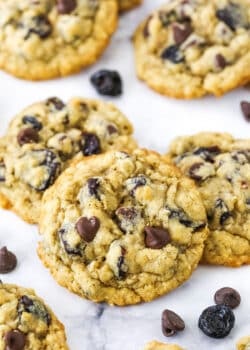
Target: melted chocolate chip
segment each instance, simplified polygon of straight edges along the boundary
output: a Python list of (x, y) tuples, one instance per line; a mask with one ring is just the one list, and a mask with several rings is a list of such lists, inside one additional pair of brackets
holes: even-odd
[(0, 249), (0, 274), (4, 274), (8, 273), (12, 271), (16, 268), (17, 263), (17, 259), (16, 256), (5, 247), (4, 247)]
[(26, 342), (26, 338), (25, 334), (18, 330), (11, 330), (6, 333), (4, 338), (5, 344), (5, 349), (8, 350), (23, 350), (25, 347)]
[(57, 9), (59, 14), (68, 14), (72, 12), (76, 7), (77, 5), (76, 0), (57, 0)]
[(177, 315), (177, 314), (170, 310), (164, 310), (162, 314), (162, 331), (163, 333), (166, 337), (170, 337), (176, 334), (177, 332), (182, 331), (185, 329), (185, 324), (181, 317)]
[(188, 21), (187, 23), (181, 24), (177, 23), (173, 24), (173, 34), (175, 42), (178, 45), (182, 44), (190, 35), (192, 33), (192, 29), (190, 24)]
[(39, 319), (44, 322), (48, 327), (51, 323), (51, 317), (46, 307), (38, 300), (32, 299), (24, 294), (19, 300), (17, 310), (18, 312), (19, 322), (22, 323), (22, 317), (23, 313), (29, 313), (33, 315), (34, 317)]
[(5, 175), (5, 169), (6, 171), (5, 164), (2, 162), (0, 162), (0, 182), (4, 182), (6, 180)]
[(79, 247), (72, 247), (68, 241), (67, 240), (67, 229), (65, 228), (61, 228), (58, 232), (58, 233), (61, 243), (67, 254), (72, 255), (81, 256), (81, 252)]
[(224, 225), (225, 223), (232, 215), (224, 201), (221, 199), (217, 199), (215, 205), (215, 213), (216, 215), (217, 211), (220, 216), (219, 220), (220, 224), (220, 225)]
[(100, 182), (98, 178), (91, 178), (87, 180), (87, 184), (89, 192), (90, 195), (95, 197), (99, 200), (100, 200), (100, 196), (99, 195), (98, 190), (100, 186)]
[(125, 278), (126, 276), (126, 271), (124, 270), (125, 266), (125, 256), (126, 252), (125, 248), (121, 247), (121, 251), (122, 255), (118, 258), (117, 266), (118, 270), (118, 277), (120, 280)]
[(167, 209), (169, 212), (169, 218), (172, 219), (177, 219), (180, 223), (186, 227), (189, 227), (193, 229), (193, 232), (197, 232), (201, 230), (205, 227), (206, 227), (206, 223), (204, 222), (193, 222), (185, 213), (182, 209), (172, 209), (167, 207)]
[(132, 196), (134, 196), (137, 189), (138, 188), (146, 185), (147, 181), (146, 177), (144, 175), (140, 175), (131, 179), (131, 184), (132, 182), (133, 187), (130, 193), (131, 193)]
[(97, 135), (90, 133), (85, 133), (84, 135), (83, 133), (82, 147), (82, 151), (85, 156), (88, 156), (97, 154), (101, 153), (101, 147), (99, 137), (98, 139)]
[(233, 309), (239, 306), (241, 302), (241, 297), (240, 295), (235, 289), (227, 287), (223, 287), (225, 288), (222, 288), (215, 293), (214, 299), (216, 303), (216, 304), (223, 305), (224, 305)]
[(204, 159), (206, 161), (212, 163), (214, 163), (214, 157), (216, 157), (221, 151), (218, 146), (213, 146), (209, 147), (201, 147), (197, 149), (194, 151), (194, 155), (198, 155)]
[(162, 53), (161, 55), (162, 59), (171, 61), (172, 63), (177, 64), (184, 62), (184, 57), (180, 50), (178, 45), (174, 45), (167, 47)]
[(116, 127), (113, 125), (111, 124), (107, 126), (107, 130), (110, 135), (117, 133), (118, 131)]
[(17, 140), (19, 145), (21, 146), (28, 143), (37, 143), (39, 140), (39, 135), (37, 131), (33, 128), (24, 128), (26, 129), (21, 129), (17, 136)]
[(219, 70), (223, 70), (227, 65), (227, 62), (224, 56), (220, 54), (217, 54), (215, 57), (215, 68)]
[(43, 127), (42, 123), (38, 121), (36, 117), (32, 116), (24, 116), (22, 119), (23, 124), (27, 124), (32, 126), (32, 128), (38, 131), (40, 131)]
[(100, 222), (98, 218), (93, 216), (89, 219), (86, 217), (82, 217), (77, 221), (76, 225), (76, 229), (79, 234), (85, 241), (89, 243), (93, 241), (100, 227)]
[(199, 181), (200, 181), (204, 178), (200, 175), (199, 174), (199, 170), (200, 170), (203, 165), (204, 167), (204, 163), (198, 162), (199, 163), (195, 163), (189, 168), (188, 175), (193, 179)]
[(48, 18), (45, 15), (41, 14), (40, 15), (33, 17), (31, 22), (31, 26), (25, 38), (26, 39), (28, 39), (29, 38), (31, 34), (35, 34), (39, 36), (41, 39), (45, 39), (46, 38), (50, 35), (52, 31), (52, 27), (50, 22)]
[(171, 239), (169, 233), (166, 229), (160, 227), (156, 227), (146, 226), (144, 230), (145, 232), (145, 245), (147, 248), (156, 249), (160, 249), (164, 247), (171, 242)]
[(53, 106), (54, 109), (59, 111), (63, 109), (64, 107), (65, 109), (65, 105), (63, 101), (56, 97), (52, 97), (48, 99), (47, 98), (46, 105), (49, 106)]
[(246, 120), (246, 121), (250, 122), (250, 102), (244, 101), (242, 101), (241, 104), (241, 109), (244, 116)]
[(244, 27), (245, 25), (241, 8), (238, 4), (231, 2), (230, 2), (228, 6), (222, 9), (217, 10), (216, 14), (217, 18), (225, 23), (230, 29), (234, 31), (239, 27)]

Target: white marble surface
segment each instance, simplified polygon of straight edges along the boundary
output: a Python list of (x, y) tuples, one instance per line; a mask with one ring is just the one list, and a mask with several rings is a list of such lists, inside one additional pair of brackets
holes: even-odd
[[(190, 280), (176, 291), (151, 303), (132, 307), (120, 308), (94, 304), (71, 294), (66, 290), (58, 286), (41, 264), (36, 255), (36, 245), (38, 238), (37, 227), (27, 225), (12, 213), (0, 210), (0, 246), (6, 245), (17, 254), (19, 267), (12, 273), (1, 277), (4, 281), (34, 288), (52, 308), (66, 327), (70, 350), (141, 350), (146, 342), (152, 340), (175, 342), (190, 350), (209, 350), (233, 350), (237, 339), (241, 336), (250, 334), (250, 267), (231, 269), (216, 267), (199, 267)], [(195, 101), (179, 101), (163, 97), (151, 91), (136, 79), (133, 61), (133, 51), (130, 38), (136, 25), (155, 7), (164, 1), (160, 0), (145, 0), (145, 5), (121, 18), (120, 27), (111, 44), (100, 61), (94, 66), (82, 73), (68, 78), (47, 82), (35, 83), (18, 80), (4, 73), (0, 73), (0, 134), (3, 134), (12, 116), (25, 106), (41, 99), (56, 95), (65, 100), (72, 96), (98, 97), (89, 83), (89, 75), (99, 68), (119, 69), (124, 79), (124, 93), (122, 97), (113, 100), (134, 124), (137, 138), (141, 145), (162, 152), (166, 151), (169, 141), (176, 136), (206, 130), (228, 131), (239, 137), (249, 137), (250, 125), (244, 121), (239, 108), (239, 102), (243, 99), (250, 99), (250, 93), (245, 89), (240, 89), (220, 99), (209, 97)], [(236, 326), (229, 337), (223, 340), (212, 340), (203, 335), (197, 328), (197, 321), (201, 311), (209, 305), (213, 304), (213, 293), (222, 286), (231, 286), (237, 288), (242, 296), (242, 304), (236, 311)], [(181, 314), (186, 322), (186, 330), (181, 334), (168, 340), (161, 334), (161, 313), (164, 308), (170, 308)]]

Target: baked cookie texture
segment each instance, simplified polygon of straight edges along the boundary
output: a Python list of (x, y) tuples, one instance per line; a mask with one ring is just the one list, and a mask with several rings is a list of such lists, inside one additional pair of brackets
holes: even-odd
[(134, 35), (135, 57), (138, 77), (143, 80), (152, 88), (162, 94), (177, 98), (197, 98), (207, 94), (222, 95), (228, 91), (243, 85), (250, 81), (250, 5), (248, 0), (189, 0), (185, 1), (179, 0), (172, 0), (153, 13), (141, 24)]
[(157, 341), (153, 341), (149, 343), (148, 343), (145, 348), (144, 350), (184, 350), (178, 346), (179, 345), (171, 344), (164, 344)]
[(206, 214), (198, 192), (190, 179), (182, 176), (178, 169), (167, 163), (164, 157), (150, 151), (137, 150), (132, 153), (117, 152), (113, 151), (77, 162), (67, 169), (44, 195), (39, 228), (42, 238), (38, 250), (39, 257), (50, 271), (58, 283), (84, 298), (97, 302), (106, 302), (113, 305), (127, 305), (151, 300), (164, 294), (177, 287), (189, 278), (202, 256), (204, 241), (207, 237)]
[(126, 11), (131, 9), (139, 5), (144, 1), (142, 0), (119, 0), (118, 3), (119, 3), (119, 7), (120, 11)]
[(179, 137), (170, 145), (170, 157), (181, 170), (187, 175), (194, 180), (199, 190), (207, 211), (210, 233), (205, 245), (203, 261), (210, 264), (216, 264), (236, 267), (241, 265), (250, 263), (250, 149), (250, 140), (236, 140), (230, 134), (210, 133), (200, 133), (195, 135), (186, 137)]
[(240, 340), (237, 344), (237, 350), (249, 350), (250, 348), (250, 336), (246, 336), (248, 337), (245, 337), (241, 339)]
[[(51, 350), (68, 350), (68, 347), (66, 343), (66, 338), (63, 325), (59, 322), (51, 310), (44, 302), (41, 298), (37, 297), (35, 293), (32, 289), (28, 289), (8, 284), (0, 284), (0, 350), (10, 349), (7, 345), (7, 338), (12, 345), (11, 349), (27, 349), (38, 350), (42, 349)], [(23, 347), (20, 344), (26, 343)], [(13, 340), (15, 337), (15, 343)]]
[(51, 98), (33, 105), (20, 112), (12, 121), (5, 136), (0, 141), (0, 206), (14, 211), (26, 221), (37, 224), (40, 212), (41, 199), (45, 190), (52, 185), (59, 174), (71, 163), (72, 159), (78, 159), (107, 151), (112, 149), (129, 150), (136, 147), (136, 143), (132, 137), (133, 128), (124, 115), (113, 105), (109, 103), (81, 98), (73, 98), (67, 104), (57, 98)]
[(68, 2), (52, 0), (35, 1), (25, 0), (20, 1), (14, 0), (0, 0), (0, 11), (1, 15), (0, 26), (0, 68), (8, 72), (17, 77), (32, 80), (43, 80), (71, 74), (80, 70), (84, 67), (95, 62), (102, 53), (109, 42), (111, 36), (115, 30), (117, 25), (118, 11), (118, 5), (116, 0), (72, 0)]

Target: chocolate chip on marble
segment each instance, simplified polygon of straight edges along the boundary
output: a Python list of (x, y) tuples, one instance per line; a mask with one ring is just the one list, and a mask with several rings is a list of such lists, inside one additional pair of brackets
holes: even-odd
[(177, 332), (182, 331), (185, 329), (185, 324), (181, 317), (179, 316), (174, 312), (170, 310), (164, 310), (162, 314), (162, 330), (163, 334), (167, 337), (170, 337), (176, 334)]
[(171, 61), (172, 63), (176, 64), (183, 63), (184, 61), (184, 57), (178, 45), (171, 45), (164, 50), (161, 55), (162, 59)]
[(176, 23), (173, 24), (173, 34), (175, 43), (178, 45), (182, 44), (190, 35), (192, 33), (192, 29), (190, 23), (188, 22), (182, 24)]
[(9, 273), (15, 269), (17, 264), (17, 259), (15, 255), (6, 248), (8, 247), (2, 247), (0, 250), (0, 273), (3, 274)]
[(64, 107), (65, 109), (65, 103), (60, 99), (56, 97), (52, 97), (46, 100), (46, 105), (49, 106), (53, 106), (54, 109), (59, 111), (63, 109)]
[(97, 199), (101, 199), (100, 198), (98, 191), (98, 190), (100, 186), (100, 180), (97, 178), (91, 178), (87, 180), (87, 184), (89, 192), (90, 195), (96, 197)]
[(225, 58), (222, 54), (217, 54), (215, 57), (215, 68), (219, 70), (223, 70), (227, 65), (227, 62)]
[(77, 5), (76, 0), (57, 0), (57, 9), (59, 14), (68, 14), (72, 12), (76, 7)]
[(92, 242), (94, 239), (100, 227), (100, 222), (98, 218), (94, 216), (90, 218), (85, 217), (81, 217), (77, 222), (76, 225), (76, 229), (79, 235), (88, 243)]
[(99, 94), (107, 96), (119, 96), (122, 94), (123, 86), (122, 79), (118, 71), (114, 71), (108, 70), (104, 69), (106, 70), (102, 70), (98, 71), (92, 75), (90, 80), (92, 84), (95, 88)]
[(51, 317), (46, 307), (38, 300), (32, 299), (29, 297), (25, 295), (23, 295), (19, 300), (17, 309), (18, 313), (19, 320), (22, 324), (22, 317), (23, 313), (29, 313), (33, 315), (34, 317), (39, 319), (44, 322), (48, 327), (51, 323)]
[(28, 143), (37, 143), (39, 140), (39, 135), (37, 131), (33, 128), (24, 128), (26, 129), (21, 129), (18, 134), (17, 137), (18, 144), (21, 146)]
[(241, 109), (244, 116), (247, 121), (250, 122), (250, 102), (244, 101), (242, 101), (241, 104)]
[(164, 247), (171, 242), (171, 239), (168, 231), (165, 229), (161, 227), (155, 227), (147, 226), (144, 228), (145, 236), (145, 245), (147, 248), (156, 249), (160, 249)]
[(229, 287), (225, 287), (220, 289), (215, 293), (214, 299), (216, 304), (224, 305), (233, 309), (239, 306), (241, 302), (241, 297), (239, 293), (234, 289)]
[(11, 330), (6, 333), (4, 337), (5, 345), (5, 349), (8, 350), (22, 350), (25, 348), (26, 340), (26, 335), (22, 332), (18, 330)]
[(24, 116), (22, 119), (23, 124), (27, 124), (32, 126), (32, 128), (38, 131), (40, 131), (43, 127), (42, 123), (38, 121), (36, 117), (32, 116)]
[(101, 148), (100, 141), (97, 135), (96, 135), (92, 133), (85, 133), (83, 134), (82, 147), (82, 151), (85, 156), (88, 156), (97, 154), (101, 153)]
[(35, 34), (39, 36), (42, 39), (46, 39), (52, 32), (52, 27), (50, 22), (48, 18), (43, 14), (41, 14), (32, 18), (30, 27), (27, 34), (25, 38), (27, 40), (30, 36), (31, 34)]
[(6, 170), (4, 162), (0, 162), (0, 182), (4, 182), (6, 180), (5, 176), (5, 172)]

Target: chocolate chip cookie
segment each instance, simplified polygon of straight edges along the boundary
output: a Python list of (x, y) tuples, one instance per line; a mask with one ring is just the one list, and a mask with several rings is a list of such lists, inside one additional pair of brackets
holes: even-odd
[(197, 98), (209, 93), (219, 96), (250, 81), (250, 5), (248, 0), (174, 0), (168, 2), (146, 19), (139, 27), (134, 36), (135, 51), (137, 72), (140, 79), (144, 80), (153, 89), (163, 94), (177, 98)]
[(200, 260), (203, 250), (203, 243), (207, 236), (206, 213), (199, 194), (191, 180), (182, 176), (178, 169), (166, 162), (165, 158), (151, 151), (138, 150), (128, 153), (112, 151), (77, 162), (67, 169), (44, 195), (39, 228), (42, 238), (38, 250), (39, 255), (45, 266), (49, 268), (58, 283), (84, 298), (97, 302), (106, 302), (110, 304), (121, 305), (134, 304), (145, 301), (150, 301), (172, 290), (188, 279)]
[(172, 344), (164, 344), (157, 341), (153, 341), (149, 343), (148, 343), (145, 348), (144, 350), (183, 350), (178, 345)]
[(69, 164), (73, 160), (101, 153), (111, 149), (125, 150), (134, 148), (136, 144), (131, 135), (133, 131), (132, 126), (123, 114), (111, 104), (99, 101), (75, 98), (66, 103), (57, 98), (50, 98), (42, 102), (37, 103), (25, 109), (13, 119), (6, 134), (0, 141), (0, 205), (4, 208), (10, 208), (27, 221), (31, 223), (37, 223), (39, 219), (41, 199), (45, 190), (52, 185), (57, 177)]
[(143, 0), (119, 0), (118, 3), (119, 3), (119, 7), (120, 11), (124, 11), (132, 9), (132, 8), (141, 4)]
[(49, 350), (68, 350), (68, 347), (66, 343), (66, 338), (63, 325), (59, 322), (49, 307), (44, 304), (43, 300), (36, 296), (33, 290), (20, 287), (13, 285), (0, 283), (0, 349), (19, 350), (31, 349), (36, 350), (40, 349)]
[(250, 348), (250, 336), (246, 337), (245, 337), (240, 340), (237, 344), (237, 349), (240, 350), (249, 350)]
[(0, 0), (0, 11), (1, 15), (0, 24), (0, 68), (18, 77), (31, 80), (42, 80), (67, 75), (78, 71), (84, 67), (95, 62), (107, 45), (112, 34), (117, 26), (118, 9), (117, 0), (50, 0), (36, 1), (24, 0), (20, 1), (16, 0)]
[(179, 137), (170, 145), (170, 156), (177, 166), (187, 175), (194, 180), (201, 194), (207, 213), (209, 224), (210, 234), (205, 244), (203, 261), (210, 264), (216, 264), (236, 267), (241, 265), (250, 263), (250, 140), (236, 140), (231, 135), (215, 133), (201, 133), (196, 135), (188, 137)]

